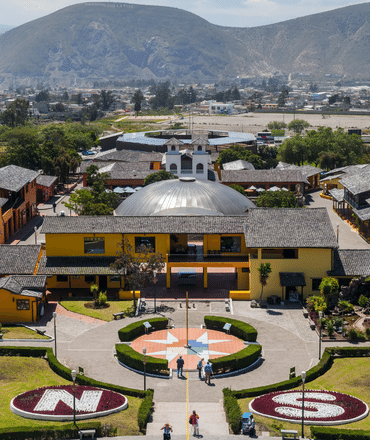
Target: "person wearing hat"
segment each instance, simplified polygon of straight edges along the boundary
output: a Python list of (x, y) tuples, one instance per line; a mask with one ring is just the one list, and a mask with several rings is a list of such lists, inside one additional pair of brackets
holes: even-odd
[(170, 440), (171, 438), (171, 434), (169, 433), (173, 432), (172, 427), (169, 423), (165, 423), (165, 425), (160, 429), (164, 431), (163, 436), (163, 440)]
[(184, 360), (183, 361), (181, 354), (180, 356), (177, 360), (176, 362), (177, 364), (177, 377), (181, 376), (179, 375), (183, 376), (183, 372)]

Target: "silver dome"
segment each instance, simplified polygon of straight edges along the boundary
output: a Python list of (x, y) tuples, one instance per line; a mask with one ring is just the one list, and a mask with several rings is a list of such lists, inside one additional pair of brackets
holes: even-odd
[(162, 181), (148, 185), (139, 191), (129, 197), (118, 206), (115, 212), (115, 216), (140, 216), (163, 215), (242, 215), (250, 208), (256, 207), (249, 199), (233, 189), (225, 185), (215, 182), (198, 180), (189, 177)]

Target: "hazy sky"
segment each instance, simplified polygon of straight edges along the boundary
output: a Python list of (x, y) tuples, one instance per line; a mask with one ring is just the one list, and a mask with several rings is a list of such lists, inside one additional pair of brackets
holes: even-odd
[[(280, 22), (289, 19), (365, 2), (356, 0), (180, 0), (132, 0), (125, 3), (167, 6), (180, 8), (196, 14), (210, 22), (218, 25), (242, 27), (250, 27)], [(0, 0), (0, 24), (7, 25), (19, 25), (49, 14), (66, 6), (86, 2), (79, 0), (31, 0), (27, 1), (17, 0)]]

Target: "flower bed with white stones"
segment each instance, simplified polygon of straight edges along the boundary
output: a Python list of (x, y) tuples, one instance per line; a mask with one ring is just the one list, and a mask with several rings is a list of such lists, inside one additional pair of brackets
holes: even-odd
[[(369, 411), (367, 404), (355, 397), (342, 393), (330, 391), (306, 390), (304, 394), (304, 423), (308, 425), (336, 425), (350, 423), (363, 419), (368, 415)], [(302, 391), (282, 391), (280, 392), (275, 392), (260, 396), (252, 400), (249, 405), (250, 411), (259, 415), (293, 423), (302, 423)]]
[[(11, 400), (10, 407), (12, 412), (22, 417), (40, 420), (59, 421), (69, 421), (73, 420), (73, 385), (63, 385), (65, 386), (46, 387), (37, 389), (20, 394)], [(77, 420), (87, 419), (105, 416), (126, 409), (128, 405), (127, 397), (117, 392), (90, 386), (84, 386), (76, 385), (75, 390), (75, 411)]]

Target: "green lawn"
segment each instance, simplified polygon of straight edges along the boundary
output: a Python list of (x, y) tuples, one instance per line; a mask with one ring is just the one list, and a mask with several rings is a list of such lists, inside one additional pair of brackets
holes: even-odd
[[(23, 418), (12, 413), (10, 409), (10, 401), (17, 395), (26, 391), (45, 386), (55, 386), (59, 385), (70, 384), (67, 380), (63, 379), (51, 370), (46, 360), (36, 358), (14, 357), (0, 357), (0, 428), (25, 427), (41, 427), (45, 428), (49, 425), (64, 426), (62, 425), (69, 422), (61, 423), (41, 421)], [(118, 428), (117, 435), (140, 435), (137, 419), (138, 409), (143, 399), (128, 396), (129, 405), (127, 409), (121, 412), (108, 416), (95, 419), (89, 419), (89, 421), (98, 420), (103, 424)]]
[(130, 316), (132, 312), (133, 302), (132, 300), (112, 300), (108, 301), (110, 307), (103, 309), (89, 309), (84, 306), (87, 302), (91, 302), (91, 300), (64, 300), (59, 303), (69, 311), (99, 319), (106, 321), (110, 321), (114, 320), (113, 313), (116, 313), (124, 311), (127, 316)]
[[(368, 405), (370, 404), (370, 378), (368, 372), (370, 368), (370, 358), (344, 358), (342, 359), (335, 359), (332, 367), (327, 373), (315, 380), (306, 384), (306, 389), (327, 390), (336, 391), (352, 395), (362, 400)], [(257, 429), (273, 432), (275, 435), (279, 435), (281, 429), (294, 429), (301, 433), (301, 425), (283, 422), (269, 418), (256, 415), (255, 417)], [(335, 425), (334, 428), (347, 429), (360, 429), (370, 431), (370, 417), (366, 417), (360, 421), (349, 424)], [(252, 398), (238, 400), (242, 413), (249, 411), (248, 405)], [(305, 437), (310, 437), (310, 427), (305, 425)]]
[(16, 327), (10, 326), (4, 326), (0, 329), (3, 334), (3, 339), (49, 339), (49, 337), (38, 334), (37, 332), (25, 327), (21, 326), (14, 326)]

